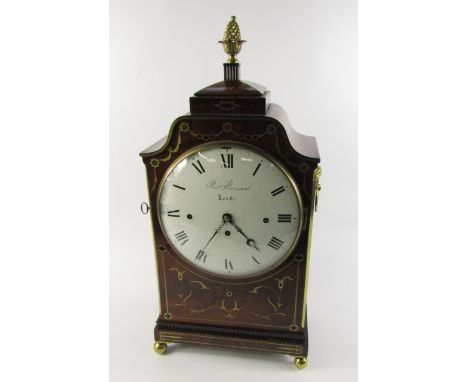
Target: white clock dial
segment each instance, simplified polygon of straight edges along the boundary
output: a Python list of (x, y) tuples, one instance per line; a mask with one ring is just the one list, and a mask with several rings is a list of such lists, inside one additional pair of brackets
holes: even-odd
[(168, 171), (159, 192), (159, 218), (164, 234), (178, 253), (195, 266), (209, 273), (224, 277), (248, 277), (268, 271), (285, 259), (296, 244), (301, 227), (302, 203), (296, 186), (280, 165), (253, 147), (231, 142), (219, 142), (198, 146), (196, 150), (178, 160)]

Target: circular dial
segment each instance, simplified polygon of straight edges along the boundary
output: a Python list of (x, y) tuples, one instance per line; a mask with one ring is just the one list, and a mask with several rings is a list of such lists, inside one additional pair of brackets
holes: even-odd
[(280, 165), (253, 147), (230, 142), (219, 142), (215, 144), (201, 145), (180, 159), (169, 169), (159, 193), (159, 219), (165, 235), (177, 252), (195, 266), (209, 273), (224, 277), (247, 277), (268, 271), (283, 261), (292, 250), (298, 238), (301, 226), (302, 203), (296, 187), (292, 179)]

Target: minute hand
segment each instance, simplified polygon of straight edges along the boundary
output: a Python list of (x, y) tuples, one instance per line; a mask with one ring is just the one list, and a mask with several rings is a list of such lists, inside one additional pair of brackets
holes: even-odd
[(221, 229), (225, 224), (224, 220), (220, 225), (215, 231), (214, 233), (205, 245), (203, 249), (204, 252), (205, 250), (209, 244), (213, 239), (220, 231)]

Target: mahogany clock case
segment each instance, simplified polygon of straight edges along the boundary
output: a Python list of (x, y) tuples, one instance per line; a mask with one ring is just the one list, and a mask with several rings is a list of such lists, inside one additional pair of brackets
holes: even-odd
[[(307, 356), (306, 292), (309, 245), (314, 203), (313, 174), (320, 160), (315, 138), (299, 134), (290, 127), (285, 113), (278, 105), (270, 104), (264, 114), (243, 115), (239, 114), (188, 114), (175, 120), (167, 137), (154, 144), (141, 153), (147, 173), (150, 208), (154, 234), (161, 309), (154, 332), (155, 340), (161, 342), (190, 342), (240, 348), (263, 350), (299, 356)], [(238, 279), (227, 279), (204, 273), (187, 262), (172, 248), (159, 223), (157, 198), (158, 188), (168, 168), (184, 153), (202, 144), (216, 141), (230, 141), (235, 143), (252, 145), (264, 151), (283, 165), (300, 190), (303, 203), (303, 224), (296, 246), (286, 260), (266, 273), (253, 277)]]

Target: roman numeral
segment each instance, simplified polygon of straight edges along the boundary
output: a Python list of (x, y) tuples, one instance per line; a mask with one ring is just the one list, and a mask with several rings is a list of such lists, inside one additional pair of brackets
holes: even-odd
[(233, 154), (221, 154), (221, 156), (224, 168), (233, 168)]
[(179, 213), (180, 211), (179, 209), (177, 210), (168, 211), (168, 216), (171, 217), (180, 217)]
[(174, 184), (173, 185), (173, 186), (180, 189), (185, 191), (186, 189), (187, 188)]
[(182, 246), (183, 245), (188, 241), (188, 237), (184, 230), (175, 234), (176, 239), (179, 243), (180, 241)]
[(285, 190), (284, 186), (280, 186), (280, 187), (272, 191), (271, 192), (272, 196), (275, 196), (285, 191)]
[(202, 174), (206, 171), (205, 170), (203, 166), (199, 160), (197, 160), (198, 165), (194, 163), (192, 163), (192, 166), (201, 174)]
[(258, 264), (260, 264), (260, 262), (253, 256), (251, 256), (254, 261)]
[(273, 236), (267, 245), (276, 250), (279, 250), (284, 242), (277, 238)]
[(292, 215), (290, 214), (278, 214), (278, 222), (281, 223), (290, 223), (292, 219)]
[(252, 175), (255, 176), (258, 170), (262, 164), (263, 163), (259, 163), (255, 169)]
[(231, 261), (228, 261), (228, 259), (225, 259), (225, 269), (228, 270), (233, 270), (233, 266)]
[(203, 263), (205, 263), (207, 256), (206, 252), (202, 250), (199, 250), (196, 256), (196, 260), (200, 261), (203, 257)]

